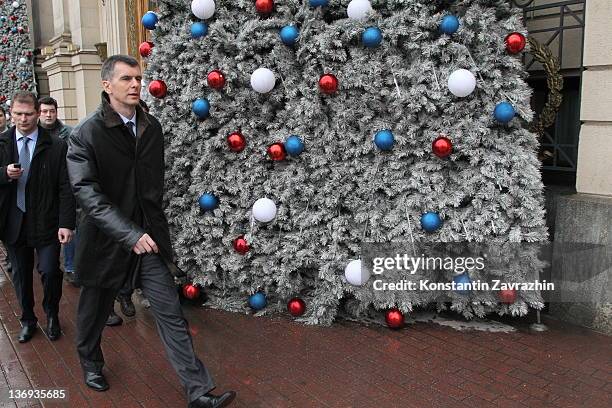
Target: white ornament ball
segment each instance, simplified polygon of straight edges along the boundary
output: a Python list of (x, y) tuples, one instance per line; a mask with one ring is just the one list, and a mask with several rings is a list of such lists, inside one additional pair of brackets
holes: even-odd
[(19, 8), (20, 5), (18, 1), (14, 1), (12, 4), (12, 7), (16, 9)]
[(26, 64), (27, 60), (26, 58), (22, 57), (19, 60), (19, 64)]
[(348, 5), (347, 9), (347, 13), (349, 18), (354, 20), (358, 20), (366, 18), (368, 13), (372, 11), (372, 7), (369, 0), (352, 0)]
[(476, 86), (476, 79), (474, 75), (468, 70), (464, 69), (460, 69), (455, 71), (449, 76), (448, 81), (448, 87), (451, 93), (456, 96), (461, 97), (465, 97), (471, 94), (474, 90)]
[(10, 107), (11, 103), (11, 101), (9, 98), (6, 102), (6, 105)]
[(191, 7), (192, 12), (197, 18), (202, 19), (207, 19), (211, 18), (214, 14), (215, 10), (215, 4), (214, 0), (192, 0)]
[(272, 221), (276, 216), (277, 212), (277, 208), (275, 204), (271, 199), (265, 198), (259, 198), (254, 204), (252, 208), (252, 215), (257, 221), (266, 223)]
[(268, 93), (274, 88), (275, 84), (275, 77), (274, 73), (270, 70), (266, 68), (258, 68), (252, 73), (250, 81), (252, 87), (256, 92), (261, 93)]
[(362, 268), (362, 260), (351, 260), (345, 268), (345, 276), (347, 280), (351, 285), (358, 286), (362, 286), (370, 279), (370, 274), (368, 270)]

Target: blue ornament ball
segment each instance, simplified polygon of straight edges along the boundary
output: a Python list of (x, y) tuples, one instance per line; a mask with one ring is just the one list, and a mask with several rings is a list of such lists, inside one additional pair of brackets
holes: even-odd
[(291, 46), (295, 44), (298, 38), (299, 34), (299, 32), (298, 28), (292, 25), (287, 25), (289, 26), (284, 26), (280, 31), (280, 37), (283, 43), (288, 46)]
[(289, 155), (294, 156), (298, 156), (303, 152), (304, 148), (304, 144), (300, 137), (296, 135), (290, 135), (286, 140), (284, 144), (285, 150)]
[(374, 141), (375, 145), (381, 150), (388, 151), (392, 149), (394, 144), (394, 135), (390, 130), (387, 129), (379, 131), (375, 134)]
[(142, 20), (141, 20), (144, 27), (149, 30), (154, 30), (158, 21), (158, 17), (157, 14), (151, 11), (149, 11), (143, 15)]
[(197, 98), (192, 104), (192, 110), (195, 115), (199, 118), (201, 119), (205, 118), (209, 116), (210, 109), (210, 105), (209, 101), (205, 98)]
[(382, 41), (382, 35), (381, 30), (377, 27), (369, 27), (363, 32), (362, 37), (362, 41), (365, 46), (371, 48), (376, 47), (380, 45)]
[(17, 29), (16, 27), (12, 27), (11, 29), (11, 33), (15, 34), (16, 32), (17, 34)]
[(249, 297), (248, 302), (250, 307), (255, 310), (260, 310), (266, 307), (267, 303), (267, 301), (266, 297), (263, 293), (259, 292), (258, 292), (250, 296)]
[(501, 102), (496, 105), (494, 112), (494, 116), (496, 120), (502, 123), (508, 123), (513, 119), (516, 114), (515, 110), (511, 104), (507, 102)]
[(310, 0), (310, 4), (312, 7), (327, 6), (329, 2), (329, 0)]
[(219, 201), (218, 199), (214, 194), (210, 193), (205, 193), (200, 196), (200, 197), (198, 201), (200, 208), (205, 211), (209, 211), (213, 210), (218, 207)]
[(438, 213), (434, 212), (425, 212), (421, 217), (421, 225), (424, 230), (428, 232), (433, 232), (440, 228), (442, 224), (442, 221)]
[(208, 32), (208, 26), (206, 23), (202, 22), (194, 22), (191, 26), (191, 37), (195, 39), (196, 38), (198, 38), (206, 36)]
[(467, 273), (463, 273), (463, 274), (456, 276), (452, 279), (455, 284), (455, 288), (456, 286), (455, 292), (461, 295), (468, 295), (471, 291), (467, 285), (471, 284), (471, 279)]
[(452, 15), (446, 15), (442, 20), (440, 24), (439, 28), (442, 33), (450, 35), (455, 33), (459, 28), (460, 23), (458, 18), (456, 16)]

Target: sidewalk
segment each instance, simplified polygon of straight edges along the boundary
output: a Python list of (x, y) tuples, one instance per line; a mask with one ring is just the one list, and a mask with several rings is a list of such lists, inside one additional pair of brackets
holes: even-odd
[[(548, 332), (536, 335), (520, 332), (511, 333), (463, 332), (432, 324), (417, 323), (397, 332), (383, 327), (369, 327), (347, 322), (338, 322), (332, 328), (303, 326), (285, 318), (261, 318), (196, 307), (185, 307), (185, 313), (191, 325), (196, 350), (213, 374), (220, 391), (233, 388), (239, 394), (232, 407), (254, 408), (261, 407), (403, 407), (590, 407), (612, 407), (612, 338), (575, 327), (553, 324)], [(112, 388), (103, 394), (92, 391), (83, 384), (74, 344), (76, 306), (79, 290), (65, 283), (60, 316), (64, 337), (51, 343), (40, 329), (29, 343), (20, 344), (15, 340), (19, 330), (19, 307), (3, 261), (0, 262), (0, 407), (186, 407), (182, 389), (164, 354), (151, 313), (137, 305), (137, 316), (121, 326), (105, 329), (102, 345), (107, 362), (105, 372)], [(8, 397), (8, 389), (66, 389), (69, 399), (64, 401), (36, 400), (13, 402)], [(36, 311), (42, 327), (47, 323), (39, 304), (42, 299), (40, 280), (35, 276)], [(5, 257), (0, 246), (0, 259)]]

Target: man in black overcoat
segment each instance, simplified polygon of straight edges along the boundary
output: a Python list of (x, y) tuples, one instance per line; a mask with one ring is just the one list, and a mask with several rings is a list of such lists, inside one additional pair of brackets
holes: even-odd
[(15, 125), (0, 135), (0, 239), (5, 243), (12, 268), (12, 280), (22, 312), (21, 319), (22, 328), (18, 337), (20, 344), (29, 341), (36, 332), (37, 318), (34, 312), (33, 275), (35, 250), (38, 259), (37, 269), (41, 276), (44, 295), (42, 305), (47, 317), (46, 334), (51, 341), (57, 340), (61, 335), (59, 316), (59, 305), (62, 292), (62, 273), (59, 267), (60, 244), (70, 243), (75, 225), (75, 201), (71, 190), (66, 167), (67, 146), (65, 142), (37, 124), (41, 112), (37, 98), (31, 92), (19, 91), (11, 98), (11, 114)]
[(136, 287), (140, 287), (150, 303), (165, 350), (185, 389), (190, 407), (217, 408), (227, 406), (235, 397), (235, 392), (227, 392), (217, 397), (209, 392), (215, 387), (208, 371), (195, 354), (187, 322), (183, 316), (174, 280), (167, 266), (172, 263), (173, 255), (167, 222), (162, 206), (164, 183), (164, 143), (161, 125), (154, 117), (144, 112), (139, 105), (142, 74), (138, 63), (133, 57), (118, 55), (106, 58), (101, 71), (103, 89), (101, 105), (98, 110), (78, 124), (71, 135), (67, 160), (70, 179), (78, 203), (85, 213), (80, 229), (80, 239), (76, 255), (76, 279), (82, 285), (77, 312), (77, 348), (87, 385), (98, 391), (105, 391), (109, 386), (102, 372), (104, 360), (100, 344), (105, 323), (119, 289), (130, 279)]

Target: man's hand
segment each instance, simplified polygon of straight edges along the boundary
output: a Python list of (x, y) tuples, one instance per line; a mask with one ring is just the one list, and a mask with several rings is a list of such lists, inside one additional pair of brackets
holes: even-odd
[(132, 250), (137, 254), (152, 253), (158, 253), (158, 249), (157, 245), (151, 237), (146, 233), (138, 240), (138, 241)]
[(9, 178), (9, 179), (14, 180), (19, 179), (23, 172), (23, 169), (15, 167), (14, 164), (9, 164), (6, 168), (6, 173)]
[(72, 240), (74, 233), (72, 230), (65, 228), (59, 228), (58, 233), (58, 238), (61, 244), (66, 244), (70, 242)]

